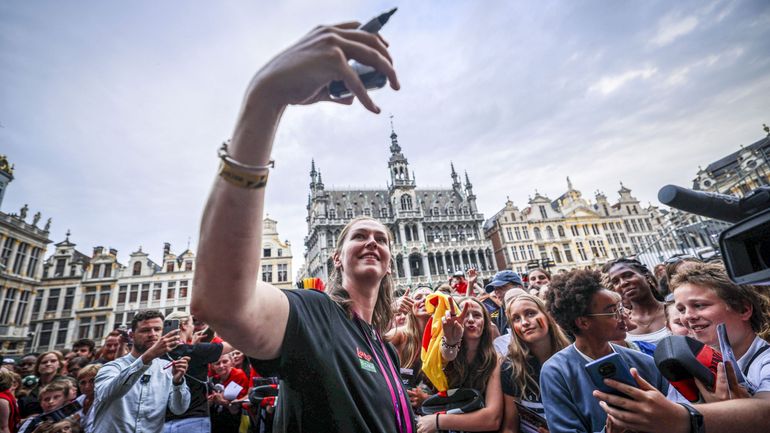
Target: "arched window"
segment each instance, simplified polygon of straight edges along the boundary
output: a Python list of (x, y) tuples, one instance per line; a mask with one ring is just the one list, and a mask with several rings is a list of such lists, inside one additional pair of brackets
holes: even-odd
[(542, 240), (541, 232), (539, 228), (535, 226), (534, 231), (535, 240)]
[(412, 199), (410, 195), (406, 194), (403, 194), (401, 198), (401, 206), (402, 210), (412, 210)]
[(332, 219), (336, 219), (336, 209), (332, 208), (328, 210), (329, 216), (329, 218)]
[(565, 232), (563, 227), (559, 225), (557, 229), (559, 237), (565, 237)]
[(133, 267), (133, 271), (132, 275), (136, 276), (141, 274), (142, 265), (141, 262), (138, 261), (134, 263)]
[(345, 217), (348, 219), (352, 219), (354, 215), (353, 210), (354, 209), (349, 208), (346, 210)]
[(547, 238), (550, 239), (554, 239), (554, 235), (553, 230), (550, 225), (546, 227)]
[(552, 252), (554, 259), (556, 263), (562, 263), (562, 260), (561, 255), (558, 249), (559, 248), (553, 247)]

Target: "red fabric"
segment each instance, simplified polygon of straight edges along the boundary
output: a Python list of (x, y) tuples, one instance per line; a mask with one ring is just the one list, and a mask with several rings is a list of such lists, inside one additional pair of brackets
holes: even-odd
[(468, 283), (463, 279), (460, 279), (457, 284), (456, 283), (455, 289), (459, 294), (465, 296), (467, 292), (468, 287)]
[(0, 399), (8, 401), (10, 410), (9, 414), (8, 423), (9, 429), (11, 433), (16, 433), (21, 419), (17, 401), (14, 395), (8, 390), (0, 392)]
[(243, 388), (238, 394), (237, 399), (240, 399), (247, 395), (249, 387), (249, 380), (246, 374), (242, 370), (237, 368), (233, 368), (228, 376), (227, 380), (221, 382), (225, 389), (230, 382), (235, 382)]

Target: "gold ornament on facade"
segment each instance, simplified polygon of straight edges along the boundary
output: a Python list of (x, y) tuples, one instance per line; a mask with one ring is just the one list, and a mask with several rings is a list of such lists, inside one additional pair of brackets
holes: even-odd
[(2, 171), (12, 176), (13, 174), (14, 166), (10, 164), (6, 156), (0, 154), (0, 171)]

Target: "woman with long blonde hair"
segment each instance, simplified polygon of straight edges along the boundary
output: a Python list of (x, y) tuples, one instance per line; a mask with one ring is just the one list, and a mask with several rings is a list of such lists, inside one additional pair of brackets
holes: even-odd
[(540, 368), (547, 359), (570, 344), (569, 340), (559, 326), (547, 312), (544, 302), (537, 296), (529, 294), (521, 294), (508, 304), (506, 311), (511, 329), (511, 340), (501, 368), (501, 382), (504, 400), (503, 432), (520, 432), (520, 406), (544, 418), (544, 410), (540, 395)]

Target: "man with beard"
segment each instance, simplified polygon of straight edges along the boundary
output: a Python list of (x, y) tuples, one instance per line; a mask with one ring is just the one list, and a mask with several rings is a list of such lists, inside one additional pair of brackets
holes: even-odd
[(189, 357), (182, 357), (173, 362), (162, 358), (181, 343), (179, 328), (162, 336), (164, 315), (158, 311), (148, 310), (137, 313), (130, 324), (134, 340), (132, 351), (127, 355), (106, 364), (101, 368), (95, 379), (94, 431), (106, 433), (141, 432), (159, 432), (163, 430), (166, 406), (172, 413), (181, 414), (186, 411), (190, 403), (190, 393), (184, 377), (187, 370)]
[(105, 364), (118, 358), (123, 356), (125, 344), (119, 330), (113, 330), (105, 337), (104, 344), (99, 352), (98, 359), (92, 362), (94, 364)]

